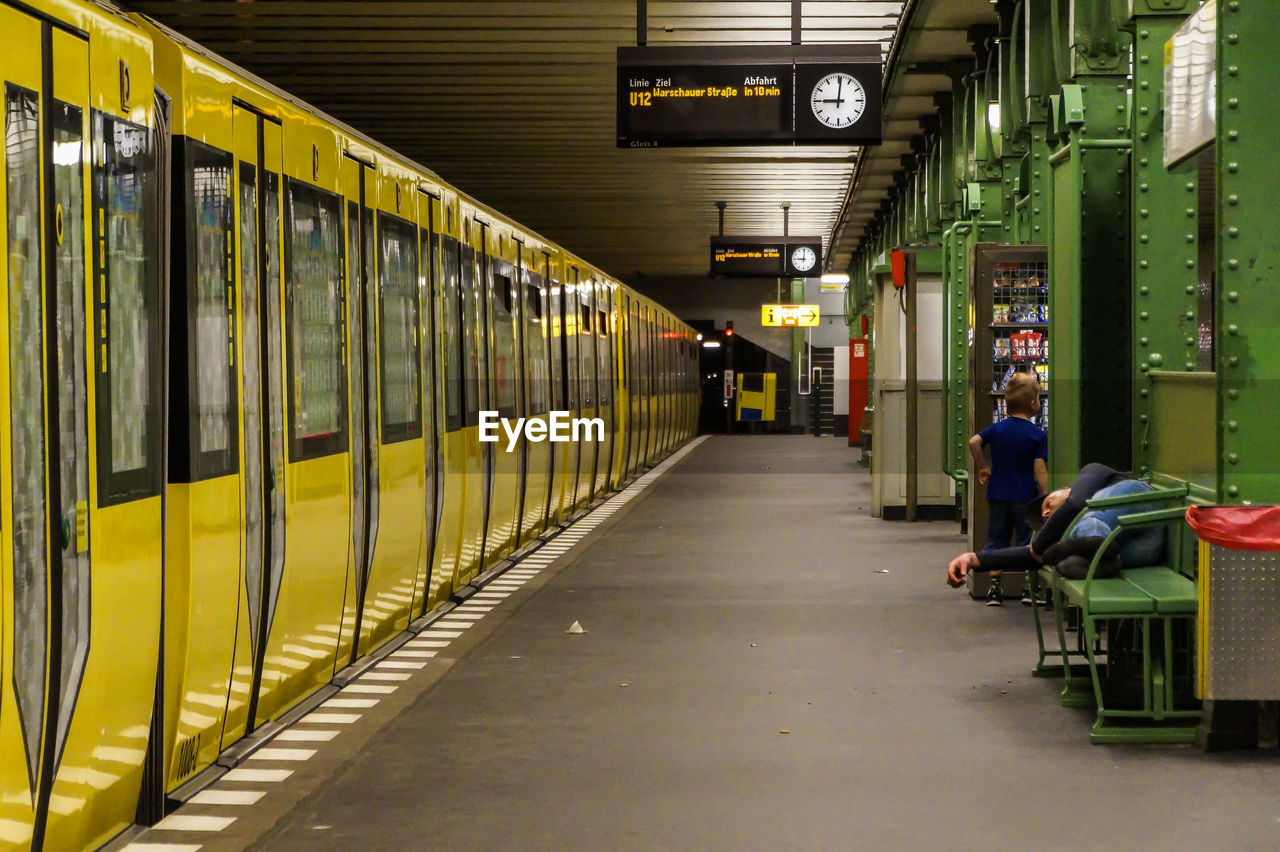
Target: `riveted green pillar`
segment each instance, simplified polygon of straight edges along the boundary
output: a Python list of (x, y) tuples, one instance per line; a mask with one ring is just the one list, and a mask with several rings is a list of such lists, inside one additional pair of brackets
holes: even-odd
[[(1099, 461), (1121, 469), (1131, 466), (1130, 318), (1131, 314), (1129, 183), (1130, 129), (1128, 83), (1130, 37), (1116, 26), (1118, 11), (1109, 0), (1073, 0), (1067, 42), (1051, 45), (1059, 69), (1066, 53), (1073, 82), (1064, 85), (1060, 96), (1050, 97), (1050, 138), (1065, 143), (1049, 157), (1052, 170), (1052, 226), (1049, 244), (1050, 314), (1050, 407), (1049, 430), (1051, 483), (1069, 482), (1084, 462)], [(1040, 13), (1052, 15), (1061, 5), (1048, 0)]]
[(1277, 414), (1280, 410), (1280, 298), (1276, 298), (1280, 274), (1280, 218), (1276, 207), (1280, 194), (1280, 170), (1276, 163), (1276, 43), (1280, 28), (1280, 4), (1272, 0), (1219, 0), (1217, 63), (1217, 300), (1216, 335), (1219, 408), (1223, 424), (1219, 431), (1219, 496), (1230, 502), (1274, 503), (1280, 500), (1280, 456), (1277, 452)]
[(1134, 101), (1132, 162), (1133, 294), (1133, 369), (1132, 468), (1142, 474), (1171, 472), (1153, 470), (1154, 446), (1161, 424), (1151, 422), (1152, 369), (1189, 372), (1197, 369), (1197, 176), (1194, 162), (1167, 171), (1163, 165), (1163, 134), (1164, 45), (1198, 4), (1192, 0), (1137, 0), (1133, 8), (1134, 37), (1133, 93)]

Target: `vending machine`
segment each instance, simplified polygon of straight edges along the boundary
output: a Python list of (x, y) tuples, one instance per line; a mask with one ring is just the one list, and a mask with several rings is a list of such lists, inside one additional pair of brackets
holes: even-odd
[[(970, 296), (971, 313), (970, 342), (969, 434), (974, 434), (1008, 416), (1004, 390), (1015, 372), (1036, 374), (1041, 388), (1040, 409), (1032, 421), (1047, 430), (1050, 406), (1048, 396), (1048, 359), (1049, 287), (1047, 247), (1043, 246), (1017, 246), (978, 244), (971, 255)], [(987, 539), (986, 487), (978, 485), (973, 461), (968, 459), (968, 513), (971, 549), (980, 551)], [(1022, 577), (1006, 580), (1006, 595), (1010, 594), (1010, 582), (1018, 584), (1013, 594), (1020, 594)], [(985, 594), (985, 589), (970, 589), (976, 595)]]

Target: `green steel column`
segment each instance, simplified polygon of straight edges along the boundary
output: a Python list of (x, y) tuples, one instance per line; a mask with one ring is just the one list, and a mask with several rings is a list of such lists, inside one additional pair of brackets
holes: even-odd
[(1280, 170), (1276, 163), (1275, 120), (1276, 42), (1280, 29), (1280, 4), (1272, 0), (1220, 0), (1218, 5), (1216, 166), (1217, 170), (1217, 305), (1215, 326), (1219, 404), (1222, 422), (1219, 432), (1219, 496), (1230, 502), (1274, 503), (1280, 500), (1280, 456), (1276, 453), (1277, 415), (1280, 410), (1280, 301), (1275, 294), (1280, 275), (1280, 219), (1275, 202), (1280, 196)]
[(1020, 68), (1016, 64), (1023, 37), (1018, 30), (1021, 13), (1021, 2), (1017, 0), (997, 0), (997, 10), (1000, 17), (999, 62), (999, 96), (1001, 172), (1001, 210), (1002, 232), (1000, 242), (1013, 244), (1029, 242), (1019, 227), (1020, 215), (1018, 205), (1019, 197), (1025, 194), (1028, 188), (1022, 185), (1023, 161), (1028, 149), (1028, 137), (1023, 123), (1020, 93), (1022, 88)]
[(1133, 469), (1141, 473), (1151, 473), (1150, 369), (1195, 371), (1197, 350), (1196, 294), (1197, 290), (1197, 174), (1193, 163), (1168, 171), (1163, 166), (1163, 99), (1164, 79), (1163, 46), (1197, 4), (1192, 0), (1139, 0), (1133, 7), (1135, 36), (1132, 197), (1133, 201), (1133, 366)]
[(1066, 138), (1067, 144), (1052, 155), (1052, 218), (1050, 246), (1050, 476), (1053, 483), (1067, 482), (1084, 462), (1098, 461), (1123, 469), (1131, 464), (1131, 383), (1129, 334), (1131, 309), (1129, 199), (1131, 132), (1129, 114), (1129, 35), (1116, 27), (1118, 9), (1108, 0), (1075, 0), (1070, 4), (1070, 30), (1063, 33), (1061, 10), (1066, 0), (1048, 0), (1047, 9), (1051, 25), (1056, 17), (1059, 39), (1049, 46), (1059, 72), (1065, 56), (1074, 82), (1063, 86), (1061, 95), (1050, 98), (1050, 137)]

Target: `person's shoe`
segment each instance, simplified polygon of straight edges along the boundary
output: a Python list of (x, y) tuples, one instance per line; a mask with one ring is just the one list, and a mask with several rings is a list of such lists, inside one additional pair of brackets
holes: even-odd
[(997, 575), (989, 575), (990, 584), (985, 601), (987, 606), (1003, 606), (1004, 602), (1002, 589), (1001, 576)]
[(1025, 606), (1032, 606), (1035, 602), (1035, 598), (1034, 598), (1029, 584), (1024, 584), (1020, 600), (1021, 604)]

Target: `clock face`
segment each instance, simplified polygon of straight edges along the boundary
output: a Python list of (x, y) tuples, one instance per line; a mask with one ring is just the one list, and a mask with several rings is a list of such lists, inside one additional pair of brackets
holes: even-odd
[(792, 266), (799, 271), (807, 271), (813, 267), (816, 261), (816, 256), (813, 250), (807, 247), (799, 247), (793, 253), (791, 257)]
[(839, 72), (828, 75), (819, 80), (813, 89), (811, 97), (811, 107), (817, 120), (829, 128), (838, 129), (850, 127), (862, 116), (866, 105), (866, 93), (860, 82), (848, 73)]

